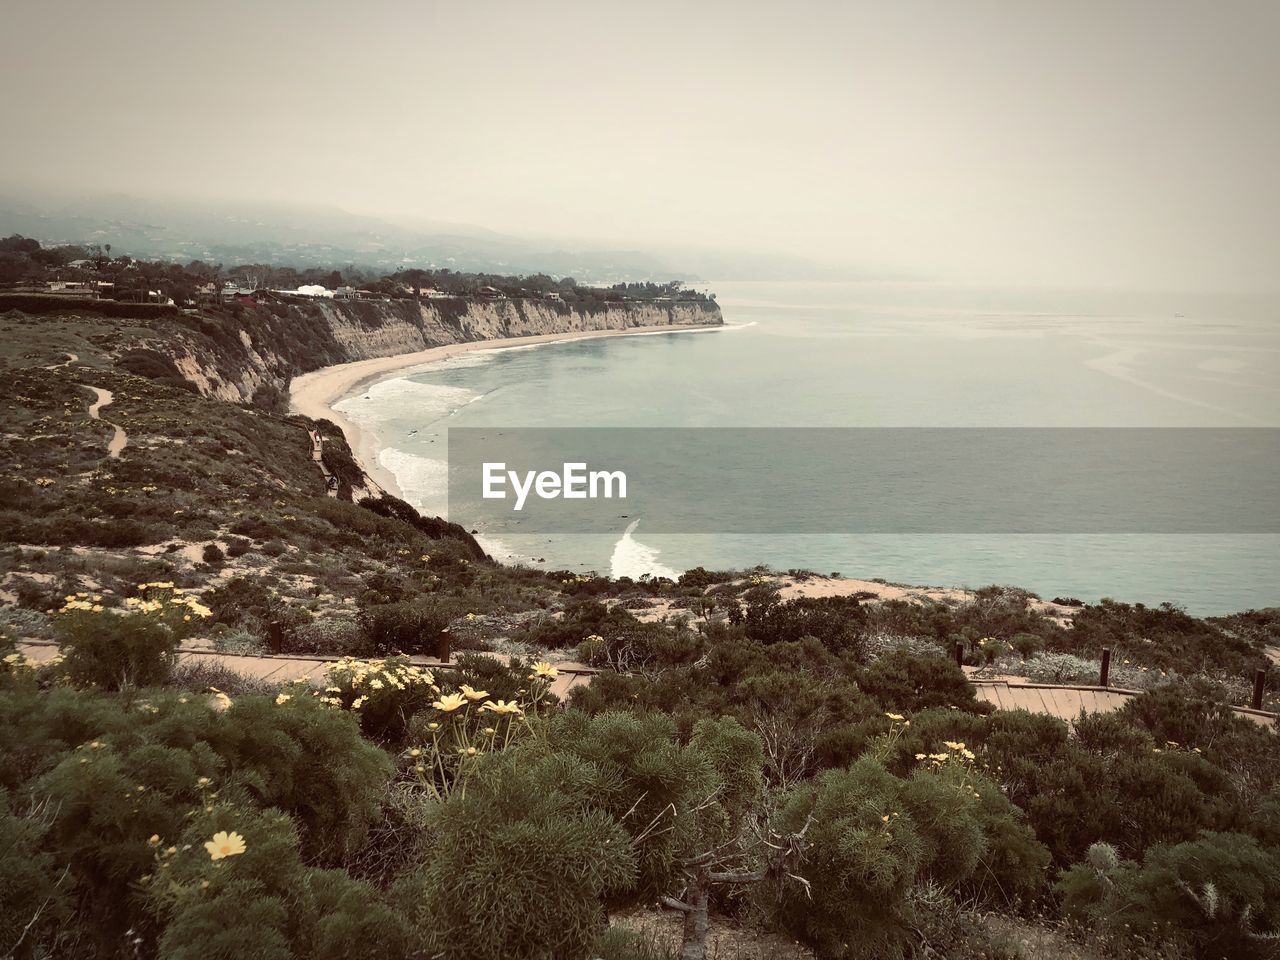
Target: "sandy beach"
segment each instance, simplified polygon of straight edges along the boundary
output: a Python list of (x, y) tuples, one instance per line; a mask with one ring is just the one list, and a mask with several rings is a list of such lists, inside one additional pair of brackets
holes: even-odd
[(606, 337), (662, 333), (680, 333), (720, 329), (721, 324), (680, 326), (662, 325), (562, 333), (449, 344), (411, 353), (374, 358), (326, 367), (294, 378), (290, 386), (290, 411), (317, 420), (327, 419), (341, 428), (358, 461), (369, 477), (386, 492), (403, 499), (403, 495), (393, 475), (379, 464), (376, 438), (361, 431), (352, 421), (333, 409), (333, 405), (373, 384), (417, 367), (445, 360), (469, 352)]

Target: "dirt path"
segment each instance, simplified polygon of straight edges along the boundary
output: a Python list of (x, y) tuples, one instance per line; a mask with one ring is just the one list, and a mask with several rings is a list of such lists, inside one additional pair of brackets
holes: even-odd
[(114, 432), (107, 446), (108, 456), (113, 459), (118, 459), (128, 440), (126, 432), (117, 424), (104, 420), (101, 416), (101, 410), (113, 402), (113, 394), (105, 389), (86, 385), (80, 385), (95, 395), (96, 399), (89, 407), (88, 412), (91, 419), (100, 420), (113, 428)]
[[(224, 667), (251, 679), (271, 683), (280, 683), (303, 679), (319, 685), (324, 680), (326, 668), (341, 658), (332, 656), (282, 655), (234, 655), (185, 645), (179, 649), (178, 663), (205, 663)], [(567, 698), (571, 690), (580, 685), (589, 683), (598, 670), (572, 660), (553, 663), (559, 673), (549, 690), (560, 699)], [(19, 643), (19, 650), (30, 660), (42, 662), (57, 653), (57, 643), (41, 640), (27, 640)], [(435, 657), (412, 656), (409, 661), (418, 666), (447, 670), (456, 668), (455, 661), (444, 665)], [(484, 653), (508, 665), (511, 658), (497, 653)]]
[(65, 361), (44, 367), (47, 370), (57, 370), (69, 366), (74, 363), (78, 362), (79, 358), (77, 354), (68, 352), (64, 355), (68, 358)]

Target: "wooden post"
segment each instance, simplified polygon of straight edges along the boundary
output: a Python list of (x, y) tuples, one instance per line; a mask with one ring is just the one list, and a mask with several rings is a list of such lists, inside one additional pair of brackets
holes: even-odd
[(1255, 671), (1251, 704), (1252, 708), (1256, 710), (1262, 710), (1263, 697), (1266, 680), (1266, 669), (1260, 668)]
[(278, 654), (282, 652), (283, 642), (283, 631), (282, 624), (278, 621), (271, 621), (268, 625), (268, 641), (269, 651), (274, 654)]
[(1102, 652), (1102, 656), (1099, 683), (1101, 687), (1109, 687), (1109, 677), (1111, 653), (1110, 648), (1104, 648)]
[(437, 641), (437, 657), (442, 664), (449, 664), (450, 652), (450, 632), (446, 629), (440, 632)]
[(958, 667), (963, 667), (964, 657), (964, 647), (962, 643), (956, 643), (954, 655), (955, 657), (955, 661)]

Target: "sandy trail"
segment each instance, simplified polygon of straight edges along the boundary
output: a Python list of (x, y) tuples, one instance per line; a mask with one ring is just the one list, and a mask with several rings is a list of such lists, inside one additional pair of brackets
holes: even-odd
[(91, 419), (100, 420), (113, 428), (114, 433), (107, 446), (108, 456), (113, 459), (118, 459), (128, 440), (126, 432), (117, 424), (104, 420), (101, 416), (101, 410), (113, 403), (113, 393), (104, 389), (86, 385), (81, 386), (93, 393), (97, 399), (89, 406), (88, 412)]

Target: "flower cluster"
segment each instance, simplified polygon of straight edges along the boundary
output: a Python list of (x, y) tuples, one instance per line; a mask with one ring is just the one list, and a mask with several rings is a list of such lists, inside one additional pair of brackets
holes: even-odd
[(326, 667), (327, 683), (321, 699), (332, 706), (343, 706), (359, 711), (374, 701), (398, 700), (398, 694), (417, 691), (439, 692), (433, 672), (413, 665), (405, 657), (399, 657), (369, 661), (346, 657)]
[(104, 597), (100, 594), (90, 594), (86, 592), (80, 592), (73, 594), (65, 595), (63, 605), (57, 612), (66, 613), (74, 611), (81, 611), (97, 613), (103, 612), (104, 608), (101, 602)]
[(950, 763), (965, 763), (972, 762), (975, 758), (975, 754), (962, 742), (944, 741), (943, 746), (947, 748), (945, 752), (929, 754), (921, 753), (915, 754), (915, 760), (920, 761), (928, 761), (935, 769)]
[(14, 651), (0, 658), (0, 663), (14, 670), (25, 669), (33, 671), (55, 667), (62, 663), (66, 656), (60, 652), (56, 652), (47, 658), (39, 659), (19, 651)]
[(405, 753), (409, 770), (423, 788), (438, 798), (446, 797), (456, 790), (464, 790), (472, 763), (487, 753), (505, 750), (517, 737), (532, 735), (536, 729), (529, 724), (528, 714), (536, 714), (539, 704), (550, 695), (550, 684), (559, 673), (549, 662), (537, 662), (531, 667), (529, 688), (517, 690), (518, 700), (492, 699), (488, 691), (462, 683), (456, 692), (440, 695), (430, 704), (436, 712), (436, 718), (425, 725), (425, 740)]

